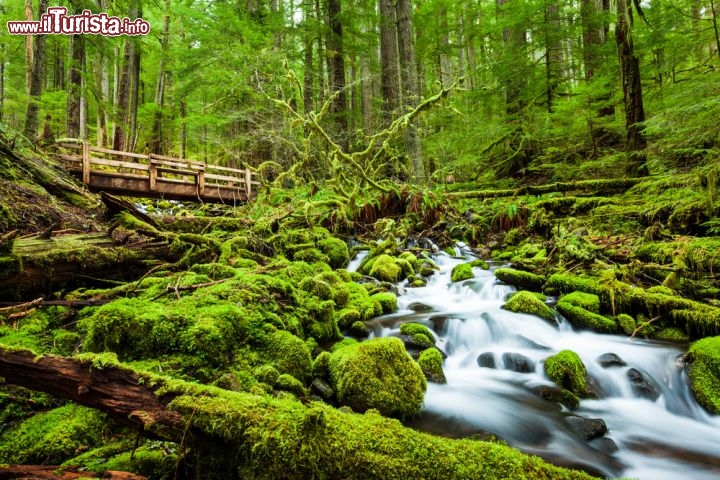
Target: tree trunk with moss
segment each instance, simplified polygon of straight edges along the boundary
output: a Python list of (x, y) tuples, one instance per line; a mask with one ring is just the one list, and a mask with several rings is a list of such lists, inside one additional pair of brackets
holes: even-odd
[(634, 47), (631, 34), (632, 14), (631, 6), (625, 0), (617, 0), (617, 11), (616, 41), (620, 63), (626, 124), (627, 146), (630, 150), (640, 150), (645, 148), (647, 144), (643, 130), (642, 124), (645, 120), (641, 83), (639, 60), (634, 53)]

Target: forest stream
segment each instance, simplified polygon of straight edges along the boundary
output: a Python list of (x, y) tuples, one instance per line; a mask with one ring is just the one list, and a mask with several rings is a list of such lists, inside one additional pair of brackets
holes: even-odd
[[(542, 457), (554, 463), (581, 468), (606, 477), (627, 477), (643, 479), (716, 479), (720, 474), (720, 417), (708, 415), (695, 401), (687, 385), (687, 376), (681, 360), (683, 351), (670, 343), (575, 330), (557, 313), (555, 326), (535, 316), (510, 312), (501, 308), (509, 294), (516, 290), (497, 281), (491, 271), (474, 268), (475, 279), (452, 283), (449, 275), (454, 266), (474, 258), (469, 249), (460, 247), (463, 256), (453, 257), (441, 252), (432, 257), (441, 269), (422, 288), (406, 288), (398, 298), (398, 311), (372, 320), (372, 337), (398, 335), (400, 324), (410, 321), (425, 324), (436, 336), (437, 346), (448, 355), (443, 365), (448, 384), (429, 383), (423, 413), (413, 426), (418, 429), (449, 437), (494, 436), (522, 450)], [(544, 374), (543, 363), (548, 356), (565, 349), (576, 351), (587, 367), (589, 380), (598, 398), (582, 400), (578, 409), (572, 412), (556, 403), (544, 400), (535, 394), (537, 387), (554, 385)], [(592, 431), (601, 422), (580, 420), (577, 416), (605, 421), (608, 432)], [(348, 268), (356, 269), (366, 252), (360, 252)]]

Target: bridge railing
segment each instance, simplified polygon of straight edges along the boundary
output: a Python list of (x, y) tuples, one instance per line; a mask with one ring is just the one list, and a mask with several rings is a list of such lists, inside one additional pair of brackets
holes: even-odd
[(81, 171), (83, 183), (89, 184), (91, 171), (95, 174), (116, 174), (120, 176), (142, 178), (149, 180), (150, 191), (155, 191), (159, 177), (164, 182), (195, 185), (198, 195), (204, 195), (206, 189), (222, 187), (242, 190), (250, 198), (256, 186), (260, 185), (256, 173), (249, 169), (238, 169), (208, 164), (191, 160), (156, 154), (142, 154), (114, 150), (93, 146), (87, 143), (64, 143), (57, 145), (69, 151), (79, 151), (79, 154), (59, 153), (55, 155), (70, 168)]

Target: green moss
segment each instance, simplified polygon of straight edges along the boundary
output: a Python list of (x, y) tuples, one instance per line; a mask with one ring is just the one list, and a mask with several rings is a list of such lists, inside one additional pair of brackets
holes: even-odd
[(418, 362), (425, 377), (428, 381), (441, 384), (447, 383), (447, 381), (442, 367), (443, 361), (442, 356), (439, 350), (435, 348), (428, 348), (420, 353), (418, 360)]
[(341, 404), (349, 406), (356, 411), (363, 411), (373, 408), (388, 416), (404, 418), (418, 414), (421, 410), (426, 388), (426, 381), (421, 369), (407, 354), (402, 342), (395, 338), (378, 338), (335, 351), (331, 356), (329, 364), (332, 382)]
[(683, 343), (688, 341), (688, 335), (683, 331), (677, 328), (673, 327), (667, 327), (659, 330), (655, 332), (654, 337), (655, 339), (660, 340), (672, 342)]
[(369, 271), (369, 275), (381, 281), (385, 281), (395, 283), (400, 280), (402, 272), (402, 267), (395, 262), (395, 258), (385, 254), (383, 254), (375, 258)]
[(554, 320), (554, 315), (551, 309), (530, 292), (526, 291), (521, 291), (512, 296), (503, 306), (503, 308), (513, 312), (530, 314), (535, 315), (550, 321)]
[(700, 340), (691, 345), (687, 355), (687, 359), (690, 363), (689, 372), (690, 383), (692, 391), (699, 404), (712, 414), (720, 414), (720, 337), (713, 337)]
[(330, 356), (330, 352), (323, 351), (317, 356), (313, 362), (312, 367), (312, 373), (313, 377), (321, 378), (326, 380), (330, 380), (329, 364)]
[(290, 374), (302, 382), (305, 382), (312, 370), (312, 363), (310, 353), (304, 341), (292, 334), (286, 331), (277, 331), (272, 333), (268, 342), (264, 350), (265, 355), (280, 372)]
[(597, 295), (580, 292), (572, 292), (561, 297), (560, 301), (568, 303), (575, 306), (580, 307), (593, 313), (599, 313), (600, 307), (600, 301)]
[(420, 267), (421, 263), (419, 259), (411, 252), (407, 251), (400, 253), (399, 258), (409, 262), (413, 269), (416, 270)]
[(451, 282), (457, 282), (473, 278), (475, 276), (469, 263), (465, 263), (457, 265), (452, 269), (451, 276)]
[(470, 262), (470, 266), (480, 268), (484, 270), (489, 270), (489, 266), (486, 261), (485, 261), (481, 259), (477, 259)]
[(17, 255), (10, 255), (6, 256), (0, 256), (0, 280), (4, 280), (14, 276), (22, 272), (23, 270), (23, 265), (21, 256)]
[(329, 257), (316, 248), (307, 248), (296, 251), (293, 256), (293, 260), (298, 261), (303, 261), (309, 263), (321, 262), (324, 263), (329, 263), (330, 261)]
[(328, 237), (318, 242), (318, 246), (321, 252), (329, 258), (328, 264), (334, 269), (345, 268), (349, 262), (349, 250), (347, 245), (344, 241), (331, 236)]
[(426, 342), (419, 342), (422, 343), (435, 344), (435, 338), (428, 328), (424, 325), (419, 323), (412, 322), (403, 323), (400, 327), (400, 331), (402, 334), (414, 337), (420, 335), (426, 339)]
[(270, 385), (274, 385), (280, 375), (280, 373), (274, 366), (265, 364), (258, 367), (253, 370), (253, 375), (258, 381), (266, 383)]
[(0, 437), (0, 458), (4, 463), (33, 464), (45, 463), (56, 464), (71, 456), (79, 449), (98, 445), (109, 432), (107, 430), (105, 416), (97, 411), (72, 404), (68, 404), (50, 411), (37, 414), (22, 423), (18, 426), (4, 431)]
[(388, 292), (381, 292), (370, 296), (370, 299), (377, 302), (381, 305), (383, 313), (390, 313), (397, 310), (397, 298), (394, 293)]
[(625, 314), (621, 314), (617, 316), (617, 323), (621, 330), (627, 335), (631, 335), (635, 331), (636, 325), (635, 320), (629, 315)]
[[(547, 302), (547, 296), (541, 293), (537, 292), (529, 292), (539, 300), (544, 303)], [(508, 300), (521, 292), (511, 292), (508, 296), (507, 298)]]
[(307, 391), (302, 383), (298, 379), (291, 375), (287, 374), (282, 374), (277, 377), (274, 386), (276, 389), (286, 391), (294, 394), (299, 397), (303, 397), (307, 396)]
[(598, 314), (594, 313), (583, 308), (561, 300), (557, 305), (557, 310), (574, 326), (578, 328), (587, 328), (598, 332), (607, 333), (611, 333), (617, 331), (617, 326), (613, 320)]
[(533, 290), (540, 290), (545, 282), (545, 278), (539, 275), (524, 271), (507, 268), (497, 268), (494, 273), (497, 278), (504, 283), (522, 288)]
[(544, 363), (544, 369), (547, 377), (560, 387), (579, 397), (586, 397), (588, 394), (587, 382), (586, 377), (587, 373), (585, 365), (577, 354), (570, 350), (562, 350), (556, 354), (547, 358)]
[(62, 467), (81, 468), (88, 472), (104, 472), (109, 470), (131, 472), (153, 479), (172, 478), (180, 460), (177, 450), (177, 445), (171, 442), (153, 441), (147, 440), (140, 446), (135, 445), (132, 439), (121, 438), (120, 440), (85, 452), (80, 455), (65, 462)]

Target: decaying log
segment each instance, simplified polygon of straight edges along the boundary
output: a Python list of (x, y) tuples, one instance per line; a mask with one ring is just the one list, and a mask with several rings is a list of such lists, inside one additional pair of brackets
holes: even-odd
[(455, 198), (473, 198), (477, 199), (509, 197), (528, 195), (539, 195), (548, 193), (577, 191), (590, 192), (597, 192), (601, 193), (623, 191), (645, 180), (641, 178), (629, 178), (625, 179), (604, 179), (566, 182), (559, 182), (552, 184), (534, 186), (530, 185), (514, 189), (484, 190), (478, 190), (447, 193), (445, 196)]
[(153, 227), (158, 228), (158, 225), (153, 218), (137, 209), (132, 203), (112, 195), (105, 192), (101, 192), (100, 195), (103, 202), (112, 214), (117, 214), (122, 212), (126, 212), (141, 221), (144, 222)]
[(108, 470), (103, 472), (80, 472), (62, 469), (57, 466), (31, 465), (7, 465), (0, 467), (0, 480), (75, 480), (91, 478), (97, 478), (105, 480), (146, 480), (146, 477), (126, 472)]
[(182, 438), (184, 424), (181, 414), (167, 410), (152, 390), (143, 384), (138, 374), (129, 370), (113, 366), (105, 368), (86, 361), (50, 355), (37, 357), (33, 352), (22, 350), (12, 350), (0, 345), (0, 376), (4, 378), (6, 383), (23, 387), (68, 399), (85, 406), (100, 409), (119, 423), (132, 427), (144, 429), (145, 435), (175, 441)]

